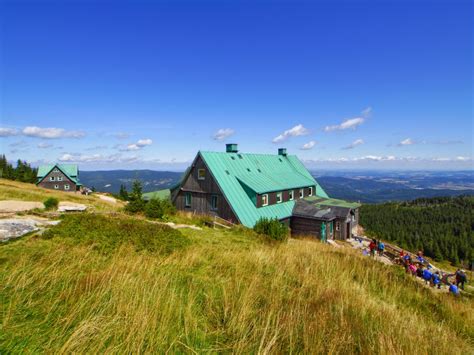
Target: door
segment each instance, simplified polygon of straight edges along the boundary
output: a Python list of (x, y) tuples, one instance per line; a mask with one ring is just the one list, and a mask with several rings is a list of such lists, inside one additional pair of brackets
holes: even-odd
[(326, 237), (326, 224), (327, 223), (323, 222), (321, 224), (321, 240), (322, 242), (326, 242), (327, 238)]

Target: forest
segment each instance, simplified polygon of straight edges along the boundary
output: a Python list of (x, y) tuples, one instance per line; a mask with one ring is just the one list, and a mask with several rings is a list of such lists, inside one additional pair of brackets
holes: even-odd
[(430, 257), (437, 261), (447, 260), (456, 265), (470, 265), (474, 257), (474, 196), (459, 196), (454, 197), (422, 198), (405, 202), (395, 202), (379, 204), (365, 204), (361, 207), (360, 216), (360, 224), (365, 228), (367, 235), (393, 242), (405, 249), (412, 251), (422, 250), (426, 256)]
[(9, 161), (3, 153), (0, 157), (0, 178), (19, 181), (21, 182), (34, 183), (36, 182), (37, 174), (37, 169), (32, 167), (25, 161), (18, 160), (15, 168)]

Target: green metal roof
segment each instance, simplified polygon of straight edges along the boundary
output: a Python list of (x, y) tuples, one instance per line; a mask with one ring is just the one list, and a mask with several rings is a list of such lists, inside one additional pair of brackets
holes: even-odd
[(145, 200), (156, 199), (154, 198), (163, 199), (169, 199), (170, 197), (170, 189), (162, 189), (164, 190), (159, 190), (151, 192), (145, 193), (142, 195)]
[(245, 185), (257, 193), (261, 193), (287, 190), (307, 186), (316, 186), (316, 195), (327, 198), (327, 195), (296, 156), (292, 155), (285, 156), (281, 155), (234, 153), (220, 152), (198, 152), (213, 175), (240, 222), (247, 227), (253, 227), (258, 220), (263, 217), (283, 219), (291, 216), (295, 201), (290, 201), (258, 208), (247, 193)]
[(79, 182), (78, 173), (78, 166), (74, 164), (52, 164), (48, 165), (43, 165), (39, 166), (37, 174), (37, 184), (56, 167), (61, 171), (71, 180), (77, 185), (83, 185)]
[(341, 207), (354, 209), (360, 207), (361, 205), (360, 203), (352, 202), (350, 202), (342, 200), (330, 198), (324, 198), (316, 196), (310, 196), (312, 197), (307, 197), (303, 199), (307, 201), (314, 205), (318, 206)]

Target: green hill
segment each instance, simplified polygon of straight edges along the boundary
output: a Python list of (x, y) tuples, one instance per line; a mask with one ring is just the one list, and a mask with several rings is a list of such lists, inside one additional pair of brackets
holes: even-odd
[(118, 214), (96, 215), (67, 215), (62, 222), (40, 236), (33, 235), (0, 246), (0, 353), (101, 353), (106, 352), (129, 353), (147, 352), (160, 353), (231, 353), (316, 353), (474, 353), (474, 310), (472, 298), (455, 298), (445, 293), (434, 293), (403, 273), (400, 268), (375, 262), (348, 248), (336, 248), (310, 240), (291, 240), (284, 244), (269, 243), (251, 231), (240, 227), (224, 230), (210, 228), (173, 230), (169, 227)]

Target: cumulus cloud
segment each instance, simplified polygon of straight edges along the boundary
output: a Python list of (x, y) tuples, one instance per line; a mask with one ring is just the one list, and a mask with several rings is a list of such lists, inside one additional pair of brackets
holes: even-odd
[(310, 133), (308, 129), (303, 126), (302, 124), (299, 124), (285, 131), (281, 134), (276, 137), (271, 141), (274, 143), (278, 143), (282, 142), (286, 140), (290, 137), (302, 136), (307, 135)]
[(27, 126), (22, 130), (22, 134), (29, 137), (41, 138), (46, 139), (69, 138), (81, 138), (85, 136), (85, 133), (81, 131), (70, 131), (60, 128), (43, 128), (35, 126)]
[(124, 147), (119, 146), (119, 150), (124, 151), (136, 151), (140, 150), (146, 146), (150, 145), (154, 142), (150, 139), (141, 139), (134, 143), (129, 144)]
[(236, 132), (233, 129), (229, 128), (222, 128), (218, 130), (217, 130), (213, 136), (213, 139), (218, 141), (222, 141), (231, 136)]
[(45, 142), (41, 142), (36, 146), (41, 149), (45, 149), (53, 147), (53, 145), (49, 143)]
[(364, 144), (364, 140), (362, 139), (358, 139), (356, 140), (349, 145), (345, 147), (344, 147), (341, 149), (347, 150), (352, 149), (360, 145)]
[(404, 146), (413, 145), (417, 142), (413, 141), (411, 138), (407, 138), (398, 143), (398, 146)]
[(14, 136), (18, 135), (19, 132), (15, 129), (12, 128), (0, 127), (0, 137), (5, 137)]
[(355, 129), (366, 121), (366, 119), (370, 117), (372, 112), (372, 108), (371, 107), (367, 107), (361, 112), (360, 116), (347, 119), (346, 119), (341, 123), (337, 125), (330, 125), (325, 127), (324, 129), (326, 132), (330, 132), (334, 131), (341, 130)]
[(305, 144), (299, 149), (304, 150), (309, 150), (313, 148), (317, 143), (316, 141), (312, 140)]

